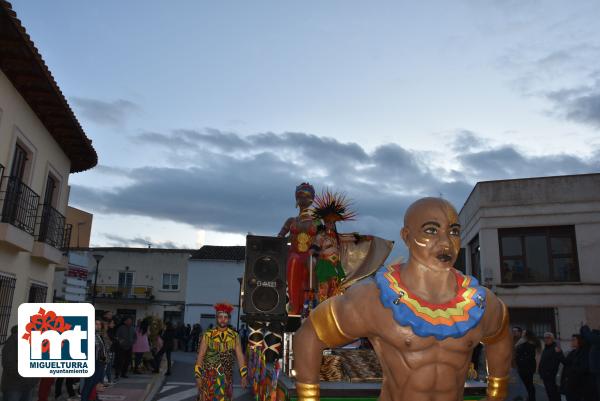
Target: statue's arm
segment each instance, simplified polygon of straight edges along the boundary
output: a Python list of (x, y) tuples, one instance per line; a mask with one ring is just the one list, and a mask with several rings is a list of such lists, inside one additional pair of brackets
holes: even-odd
[(507, 396), (508, 378), (511, 365), (513, 346), (509, 325), (508, 307), (491, 292), (487, 289), (487, 306), (483, 321), (483, 337), (482, 342), (485, 346), (485, 351), (488, 367), (488, 399), (493, 400), (502, 400)]
[(278, 237), (284, 237), (289, 233), (291, 225), (294, 219), (295, 218), (291, 217), (289, 218), (288, 218), (282, 227), (279, 233), (278, 232)]
[(368, 298), (370, 290), (375, 289), (374, 285), (365, 287), (362, 283), (352, 287), (344, 294), (330, 298), (322, 303), (314, 310), (296, 333), (293, 340), (294, 366), (297, 382), (305, 384), (319, 384), (319, 374), (322, 357), (322, 351), (326, 348), (341, 346), (351, 342), (357, 338), (369, 336), (372, 332), (373, 326), (369, 318), (373, 314), (368, 312)]

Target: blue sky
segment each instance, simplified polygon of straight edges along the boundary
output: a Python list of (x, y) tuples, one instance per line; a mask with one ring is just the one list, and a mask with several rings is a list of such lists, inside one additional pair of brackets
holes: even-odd
[(245, 233), (275, 234), (285, 219), (294, 214), (293, 187), (306, 179), (320, 190), (326, 186), (346, 193), (354, 200), (359, 220), (340, 226), (340, 231), (357, 230), (397, 240), (405, 207), (417, 197), (443, 194), (460, 209), (474, 183), (484, 180), (600, 171), (600, 138), (600, 24), (600, 3), (593, 1), (502, 1), (368, 2), (346, 1), (160, 2), (147, 0), (122, 2), (20, 1), (12, 4), (99, 153), (99, 168), (72, 176), (71, 204), (94, 213), (93, 245), (140, 245), (194, 247), (204, 244), (243, 244)]

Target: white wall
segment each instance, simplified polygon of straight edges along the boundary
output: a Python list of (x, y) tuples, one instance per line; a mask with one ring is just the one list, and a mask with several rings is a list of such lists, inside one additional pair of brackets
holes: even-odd
[[(237, 323), (239, 309), (238, 305), (240, 292), (240, 285), (237, 278), (243, 278), (245, 265), (243, 261), (221, 261), (199, 260), (189, 260), (187, 277), (185, 324), (194, 324), (200, 322), (200, 314), (214, 314), (213, 304), (220, 302), (228, 302), (234, 306), (231, 319), (231, 324), (235, 327)], [(203, 323), (203, 329), (208, 328)]]
[(52, 171), (60, 181), (60, 191), (57, 204), (57, 210), (65, 216), (69, 193), (68, 186), (68, 177), (70, 170), (70, 161), (66, 155), (33, 111), (8, 79), (4, 73), (0, 71), (0, 162), (6, 169), (5, 176), (10, 170), (11, 164), (17, 138), (34, 152), (30, 171), (25, 183), (33, 189), (38, 195), (43, 196), (48, 172)]

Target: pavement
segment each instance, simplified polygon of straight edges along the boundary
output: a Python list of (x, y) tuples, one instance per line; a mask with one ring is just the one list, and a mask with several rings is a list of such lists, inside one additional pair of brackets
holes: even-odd
[[(100, 401), (197, 401), (197, 390), (193, 370), (196, 357), (196, 353), (179, 351), (172, 354), (173, 363), (170, 376), (165, 376), (166, 368), (166, 359), (163, 359), (163, 363), (159, 374), (131, 374), (125, 379), (121, 378), (114, 386), (108, 388), (99, 394)], [(508, 401), (523, 401), (528, 400), (524, 386), (513, 369), (510, 380)], [(249, 389), (241, 389), (239, 373), (234, 368), (234, 401), (250, 401), (254, 400)], [(536, 401), (548, 401), (544, 388), (540, 380), (536, 376)]]

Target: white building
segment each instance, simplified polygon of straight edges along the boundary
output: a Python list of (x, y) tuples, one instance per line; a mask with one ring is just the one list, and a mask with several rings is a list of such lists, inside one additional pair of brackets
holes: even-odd
[[(147, 316), (153, 316), (175, 323), (183, 322), (188, 260), (193, 251), (184, 249), (129, 248), (110, 247), (106, 248), (84, 248), (74, 249), (69, 252), (69, 269), (65, 272), (57, 272), (55, 278), (57, 290), (55, 294), (58, 300), (76, 296), (79, 292), (75, 281), (80, 269), (87, 269), (86, 279), (87, 289), (85, 296), (88, 302), (93, 302), (98, 312), (109, 310), (118, 315), (141, 319)], [(95, 255), (102, 257), (97, 265)], [(96, 266), (99, 272), (97, 279), (95, 278)], [(93, 297), (95, 283), (96, 296)]]
[(215, 313), (213, 305), (219, 302), (227, 302), (234, 306), (231, 318), (232, 327), (238, 327), (238, 322), (240, 302), (241, 282), (244, 275), (245, 261), (245, 246), (204, 246), (199, 250), (194, 252), (188, 263), (186, 299), (185, 304), (185, 324), (191, 324), (200, 323), (204, 331), (215, 322)]
[(565, 341), (578, 332), (581, 323), (586, 322), (595, 328), (600, 327), (600, 174), (579, 175), (478, 182), (460, 212), (463, 245), (465, 249), (467, 271), (492, 288), (509, 306), (512, 325), (531, 329), (540, 336), (544, 331), (553, 331)]
[(55, 266), (67, 264), (62, 250), (68, 243), (69, 230), (65, 218), (69, 195), (69, 174), (88, 170), (97, 164), (97, 155), (90, 141), (82, 129), (48, 68), (8, 2), (2, 1), (0, 5), (0, 229), (0, 344), (5, 341), (10, 327), (17, 323), (17, 307), (24, 302), (44, 302), (52, 300)]

